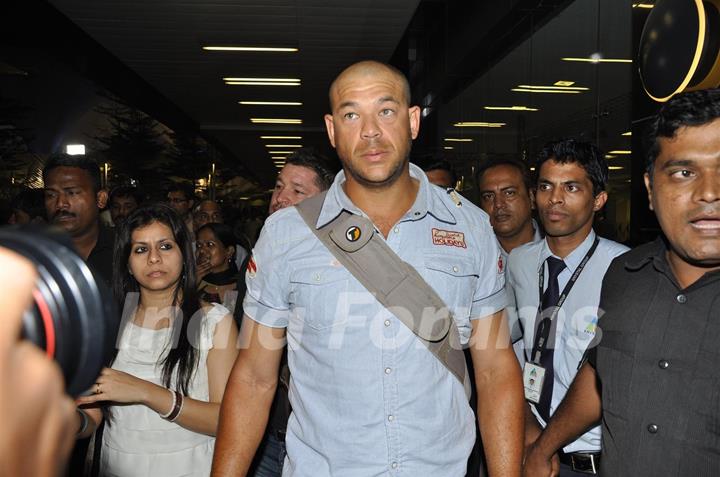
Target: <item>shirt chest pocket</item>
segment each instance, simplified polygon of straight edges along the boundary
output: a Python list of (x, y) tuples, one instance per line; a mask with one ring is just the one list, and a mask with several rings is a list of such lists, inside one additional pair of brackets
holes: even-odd
[(469, 258), (464, 260), (460, 257), (453, 255), (446, 255), (425, 255), (424, 260), (424, 278), (438, 294), (453, 313), (456, 319), (469, 318), (474, 294), (479, 278), (473, 266), (473, 262)]
[(348, 292), (349, 274), (343, 267), (301, 265), (291, 273), (290, 280), (291, 287), (290, 294), (290, 302), (291, 308), (296, 316), (304, 321), (307, 326), (317, 330), (321, 330), (344, 324), (348, 319), (348, 314), (338, 309), (338, 303), (342, 302), (342, 295)]

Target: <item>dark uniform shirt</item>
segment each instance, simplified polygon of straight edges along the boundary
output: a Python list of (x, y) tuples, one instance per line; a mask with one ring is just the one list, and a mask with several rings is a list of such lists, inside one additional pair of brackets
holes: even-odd
[(111, 286), (113, 270), (113, 254), (115, 235), (113, 230), (104, 226), (100, 226), (98, 238), (95, 246), (90, 253), (86, 261), (87, 265), (95, 275), (103, 279), (106, 285)]
[(666, 258), (666, 246), (661, 238), (615, 259), (604, 278), (601, 302), (605, 315), (600, 319), (601, 341), (590, 362), (595, 367), (600, 380), (603, 410), (601, 475), (614, 477), (629, 476), (686, 476), (699, 477), (720, 475), (720, 271), (710, 272), (684, 290), (679, 287)]

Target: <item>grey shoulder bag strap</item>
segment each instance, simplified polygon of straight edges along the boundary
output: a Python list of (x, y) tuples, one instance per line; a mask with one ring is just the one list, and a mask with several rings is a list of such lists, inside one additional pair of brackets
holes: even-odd
[(382, 305), (390, 311), (413, 332), (435, 357), (464, 385), (466, 394), (470, 397), (470, 383), (464, 354), (462, 349), (456, 324), (443, 300), (412, 266), (403, 261), (377, 234), (370, 220), (343, 210), (335, 219), (318, 230), (316, 226), (326, 194), (323, 192), (295, 206), (308, 226), (335, 257)]

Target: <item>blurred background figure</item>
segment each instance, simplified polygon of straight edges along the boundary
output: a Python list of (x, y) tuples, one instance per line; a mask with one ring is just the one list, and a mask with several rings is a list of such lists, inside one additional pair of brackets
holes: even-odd
[(224, 223), (224, 216), (218, 203), (213, 200), (206, 199), (201, 201), (193, 210), (193, 229), (195, 233), (203, 226), (209, 223)]
[(194, 235), (192, 212), (193, 207), (195, 203), (195, 196), (191, 187), (183, 184), (171, 184), (166, 191), (166, 197), (168, 205), (176, 211), (184, 221), (191, 235)]
[(196, 232), (196, 257), (198, 288), (201, 300), (209, 304), (214, 303), (222, 304), (233, 313), (238, 299), (238, 281), (240, 277), (236, 263), (236, 240), (232, 230), (229, 226), (219, 223), (207, 223)]
[(140, 206), (143, 200), (143, 196), (137, 188), (130, 186), (119, 186), (111, 190), (109, 195), (108, 204), (113, 225), (117, 227), (136, 209)]
[(32, 223), (46, 223), (45, 216), (44, 193), (43, 189), (25, 189), (19, 193), (11, 200), (10, 204), (11, 214), (8, 220), (8, 224), (13, 225), (20, 225)]
[(455, 188), (457, 183), (457, 176), (454, 170), (448, 161), (440, 156), (436, 156), (428, 161), (423, 168), (429, 181), (433, 184), (445, 188)]

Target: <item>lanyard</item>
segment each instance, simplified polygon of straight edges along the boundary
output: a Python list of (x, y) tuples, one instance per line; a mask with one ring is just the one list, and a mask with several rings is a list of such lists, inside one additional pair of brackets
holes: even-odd
[[(560, 295), (557, 304), (553, 309), (550, 316), (541, 319), (537, 332), (538, 338), (537, 345), (533, 351), (532, 356), (532, 361), (536, 364), (540, 364), (540, 359), (546, 348), (552, 324), (574, 285), (588, 262), (594, 253), (599, 243), (599, 239), (597, 236), (593, 244), (584, 257), (573, 274)], [(543, 314), (542, 305), (542, 300), (544, 281), (544, 270), (545, 266), (544, 263), (539, 272), (539, 302), (536, 320), (541, 318)]]

